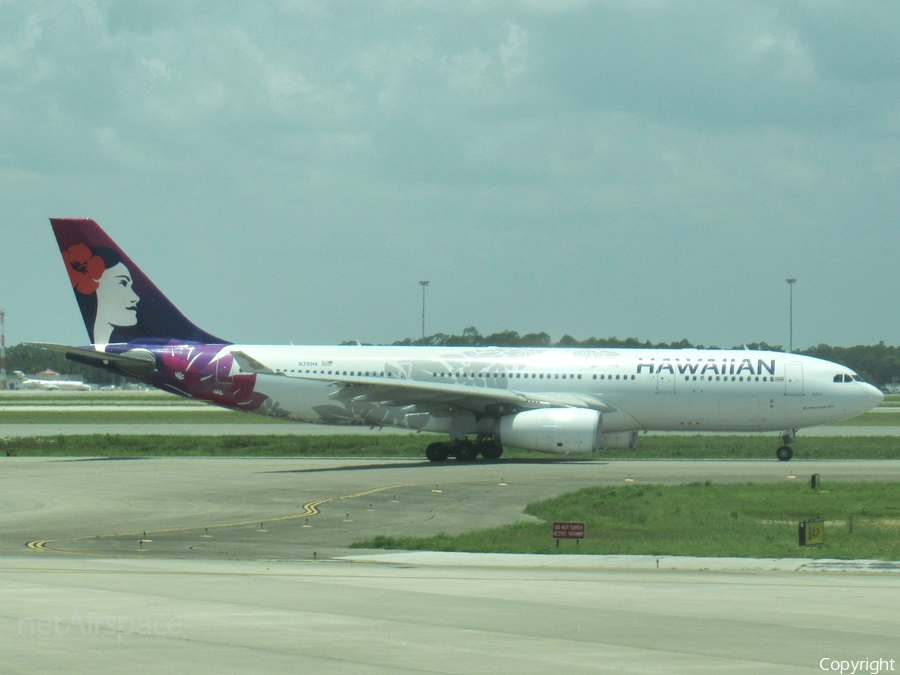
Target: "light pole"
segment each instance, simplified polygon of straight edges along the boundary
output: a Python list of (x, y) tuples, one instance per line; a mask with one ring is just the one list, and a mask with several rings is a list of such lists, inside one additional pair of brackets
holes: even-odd
[(427, 279), (419, 282), (422, 288), (422, 337), (423, 343), (425, 338), (425, 289), (430, 283)]
[(785, 280), (788, 284), (790, 289), (789, 297), (790, 295), (790, 311), (789, 328), (790, 332), (789, 343), (789, 353), (793, 353), (793, 303), (792, 299), (793, 295), (793, 287), (797, 280), (796, 278), (789, 278)]
[(8, 390), (7, 370), (7, 360), (5, 338), (5, 312), (0, 311), (0, 390)]

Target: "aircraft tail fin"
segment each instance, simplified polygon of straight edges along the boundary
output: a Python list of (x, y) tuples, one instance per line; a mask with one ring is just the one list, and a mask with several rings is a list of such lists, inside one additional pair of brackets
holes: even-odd
[(211, 344), (230, 344), (204, 331), (188, 320), (100, 227), (94, 220), (86, 219), (51, 218), (51, 223), (80, 309), (92, 344), (124, 343), (128, 342), (147, 343), (185, 342)]

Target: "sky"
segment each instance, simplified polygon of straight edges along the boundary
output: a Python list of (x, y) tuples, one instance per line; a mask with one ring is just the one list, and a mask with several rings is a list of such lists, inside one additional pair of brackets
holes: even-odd
[(900, 2), (666, 0), (380, 1), (0, 1), (0, 309), (6, 312), (7, 345), (30, 340), (84, 345), (87, 337), (47, 218), (93, 217), (189, 318), (209, 332), (242, 343), (331, 344), (349, 340), (381, 344), (422, 335), (422, 279), (427, 281), (425, 332), (548, 332), (552, 338), (600, 336), (732, 346), (752, 342), (789, 345), (789, 278), (797, 278), (793, 291), (794, 346), (900, 343), (900, 229)]

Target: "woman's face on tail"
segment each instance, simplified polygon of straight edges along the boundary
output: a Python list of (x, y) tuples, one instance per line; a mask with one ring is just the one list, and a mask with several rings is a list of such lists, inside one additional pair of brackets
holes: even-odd
[(104, 272), (99, 280), (99, 285), (96, 292), (98, 301), (97, 320), (115, 326), (134, 326), (137, 322), (137, 304), (140, 299), (133, 290), (131, 274), (124, 264), (118, 263)]

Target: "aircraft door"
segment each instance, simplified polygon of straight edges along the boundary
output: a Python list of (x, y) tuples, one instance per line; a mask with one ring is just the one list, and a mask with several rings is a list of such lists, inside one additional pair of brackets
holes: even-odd
[(675, 393), (675, 386), (676, 378), (673, 367), (670, 363), (666, 362), (661, 365), (657, 371), (657, 393), (666, 394)]
[(802, 364), (785, 364), (785, 395), (804, 395), (803, 369)]

